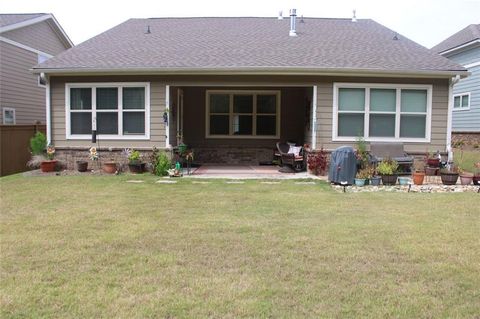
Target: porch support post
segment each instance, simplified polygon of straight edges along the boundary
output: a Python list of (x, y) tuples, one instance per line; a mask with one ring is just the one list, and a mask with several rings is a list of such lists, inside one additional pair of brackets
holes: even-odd
[(317, 112), (317, 87), (315, 84), (313, 87), (312, 101), (311, 130), (311, 135), (312, 133), (311, 140), (311, 146), (312, 150), (316, 150), (316, 140)]
[(446, 150), (448, 154), (448, 160), (446, 161), (450, 162), (453, 161), (453, 154), (451, 146), (452, 128), (453, 106), (453, 88), (454, 84), (458, 82), (460, 78), (458, 75), (457, 76), (450, 79), (449, 78), (448, 99), (448, 103), (447, 124), (447, 129), (446, 146)]
[(165, 98), (165, 111), (167, 114), (167, 120), (165, 124), (165, 148), (171, 148), (170, 141), (170, 131), (169, 133), (170, 127), (170, 109), (169, 111), (170, 103), (170, 85), (166, 85)]
[(52, 143), (52, 133), (51, 135), (52, 130), (51, 125), (51, 107), (50, 86), (50, 80), (47, 75), (47, 82), (45, 88), (46, 92), (45, 90), (46, 101), (45, 99), (46, 105), (46, 127), (47, 143), (50, 144)]

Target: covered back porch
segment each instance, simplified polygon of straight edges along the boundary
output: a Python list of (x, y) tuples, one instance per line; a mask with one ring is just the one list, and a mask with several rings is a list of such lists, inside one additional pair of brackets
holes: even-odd
[(264, 164), (275, 162), (276, 143), (289, 141), (299, 145), (310, 144), (312, 139), (313, 114), (314, 102), (314, 86), (299, 86), (295, 85), (277, 86), (193, 85), (173, 85), (168, 88), (170, 110), (168, 122), (167, 141), (174, 148), (184, 142), (194, 153), (194, 163), (209, 167), (231, 165), (249, 165), (253, 167)]

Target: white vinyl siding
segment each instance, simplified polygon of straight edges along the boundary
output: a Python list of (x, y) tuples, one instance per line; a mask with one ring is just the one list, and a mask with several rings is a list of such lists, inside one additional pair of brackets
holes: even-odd
[(368, 141), (428, 142), (430, 142), (432, 98), (432, 85), (384, 84), (345, 83), (334, 83), (332, 141), (353, 141), (359, 136)]

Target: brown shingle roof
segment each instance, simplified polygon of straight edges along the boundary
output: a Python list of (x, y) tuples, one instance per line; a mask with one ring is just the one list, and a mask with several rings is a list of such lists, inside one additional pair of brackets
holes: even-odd
[(480, 38), (480, 24), (472, 24), (454, 34), (440, 43), (433, 47), (431, 50), (438, 53), (454, 48)]
[[(36, 68), (47, 71), (54, 69), (109, 71), (170, 70), (285, 70), (370, 70), (423, 72), (454, 71), (465, 71), (462, 67), (414, 42), (402, 36), (398, 36), (398, 40), (394, 40), (395, 32), (369, 19), (353, 22), (349, 19), (332, 19), (304, 18), (304, 23), (297, 22), (297, 37), (289, 37), (289, 19), (279, 20), (275, 18), (157, 18), (153, 19), (131, 19), (47, 61)], [(145, 32), (150, 25), (151, 34)]]
[(35, 13), (31, 14), (0, 14), (0, 27), (3, 27), (9, 25), (15, 24), (21, 22), (39, 17), (45, 15), (45, 13)]

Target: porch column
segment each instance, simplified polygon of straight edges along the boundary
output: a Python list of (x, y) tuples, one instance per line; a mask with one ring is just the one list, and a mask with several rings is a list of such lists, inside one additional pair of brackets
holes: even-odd
[(312, 145), (311, 146), (312, 150), (316, 150), (316, 134), (317, 128), (316, 130), (317, 122), (317, 87), (315, 84), (313, 87), (312, 101), (311, 124), (312, 131), (311, 129), (312, 138), (311, 136), (311, 141)]
[(170, 109), (169, 111), (170, 103), (170, 86), (168, 85), (166, 85), (165, 94), (165, 111), (167, 114), (167, 120), (165, 124), (165, 148), (171, 148), (170, 141), (170, 131), (169, 133), (170, 127)]

